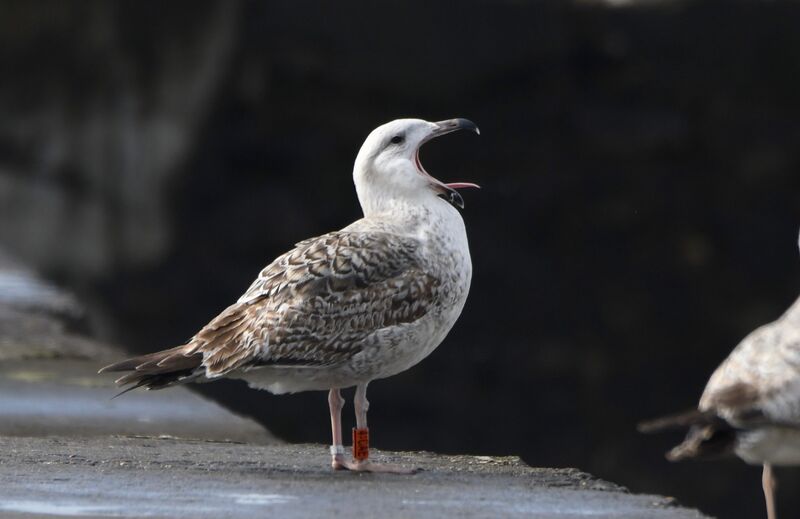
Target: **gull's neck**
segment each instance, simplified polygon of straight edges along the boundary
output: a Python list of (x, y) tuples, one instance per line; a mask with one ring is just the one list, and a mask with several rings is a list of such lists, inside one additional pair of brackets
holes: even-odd
[(422, 197), (418, 199), (396, 198), (383, 200), (380, 205), (362, 205), (364, 212), (364, 218), (356, 225), (360, 226), (366, 224), (369, 228), (414, 237), (423, 241), (427, 241), (433, 236), (447, 237), (448, 246), (466, 250), (467, 246), (466, 231), (463, 220), (458, 210), (445, 201), (431, 193), (431, 197)]
[(439, 205), (447, 203), (432, 194), (429, 196), (410, 197), (402, 196), (385, 196), (377, 198), (371, 197), (365, 199), (359, 198), (363, 213), (365, 218), (381, 218), (390, 219), (401, 218), (408, 216), (427, 213), (437, 210)]
[(357, 160), (353, 176), (358, 198), (366, 221), (386, 223), (411, 233), (426, 229), (432, 232), (454, 232), (463, 233), (463, 221), (459, 212), (446, 201), (438, 197), (436, 193), (426, 185), (420, 184), (413, 186), (382, 182), (375, 172), (363, 165)]
[(444, 232), (453, 224), (459, 227), (463, 227), (463, 220), (458, 210), (431, 190), (415, 193), (409, 197), (407, 192), (400, 195), (390, 196), (366, 197), (359, 190), (359, 200), (365, 219), (390, 223), (403, 227), (417, 227), (421, 225), (428, 228), (439, 228)]

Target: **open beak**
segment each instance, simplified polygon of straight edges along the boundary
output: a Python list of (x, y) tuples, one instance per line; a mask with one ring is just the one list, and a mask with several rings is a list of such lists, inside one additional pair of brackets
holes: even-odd
[(464, 205), (463, 199), (456, 189), (465, 188), (480, 188), (477, 184), (466, 182), (444, 183), (433, 177), (425, 170), (420, 161), (419, 156), (419, 149), (425, 143), (437, 137), (460, 130), (470, 130), (479, 135), (480, 133), (479, 128), (473, 122), (463, 118), (456, 118), (432, 123), (436, 126), (431, 132), (420, 144), (415, 153), (415, 162), (418, 170), (430, 180), (433, 188), (446, 200), (453, 205), (463, 209)]

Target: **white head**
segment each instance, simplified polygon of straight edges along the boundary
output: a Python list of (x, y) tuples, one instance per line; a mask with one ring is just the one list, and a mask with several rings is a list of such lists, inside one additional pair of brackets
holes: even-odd
[(458, 183), (446, 184), (436, 179), (426, 172), (419, 161), (419, 150), (422, 144), (436, 137), (462, 129), (468, 129), (480, 134), (477, 126), (469, 120), (459, 118), (436, 122), (430, 122), (418, 119), (400, 119), (392, 121), (373, 130), (362, 145), (355, 162), (353, 177), (359, 200), (365, 215), (382, 212), (397, 203), (426, 203), (442, 195), (452, 204), (463, 208), (463, 200), (455, 189), (466, 187), (479, 187), (470, 183)]

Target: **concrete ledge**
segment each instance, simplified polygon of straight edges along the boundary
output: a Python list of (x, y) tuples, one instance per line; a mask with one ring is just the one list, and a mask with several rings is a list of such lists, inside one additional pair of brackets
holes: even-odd
[(167, 436), (191, 439), (244, 442), (263, 444), (280, 442), (270, 432), (253, 420), (239, 416), (183, 387), (157, 392), (133, 391), (118, 399), (111, 398), (120, 391), (113, 384), (114, 374), (97, 375), (98, 363), (81, 360), (61, 359), (57, 360), (37, 360), (5, 361), (0, 366), (0, 436), (76, 436), (85, 438), (98, 436), (119, 435)]
[(96, 375), (99, 366), (124, 354), (120, 350), (72, 331), (69, 321), (79, 314), (75, 301), (18, 268), (0, 277), (0, 291), (11, 285), (21, 298), (0, 298), (0, 517), (93, 517), (248, 518), (275, 514), (286, 518), (332, 516), (363, 517), (485, 517), (686, 519), (702, 517), (698, 512), (676, 506), (670, 498), (631, 494), (622, 488), (574, 469), (531, 468), (514, 457), (465, 456), (371, 451), (372, 457), (423, 469), (413, 476), (332, 472), (327, 446), (283, 444), (256, 422), (236, 415), (183, 387), (155, 392), (132, 392), (114, 401), (113, 375)]
[(342, 516), (353, 517), (489, 517), (574, 518), (585, 517), (647, 519), (701, 518), (698, 512), (676, 507), (668, 498), (632, 494), (573, 469), (531, 469), (514, 458), (496, 458), (480, 456), (446, 456), (427, 453), (395, 453), (374, 451), (377, 459), (424, 468), (413, 476), (362, 474), (330, 471), (326, 446), (315, 445), (257, 445), (217, 442), (118, 436), (101, 438), (0, 438), (0, 512), (45, 514), (55, 509), (76, 516), (208, 518), (249, 518), (273, 514), (285, 518)]

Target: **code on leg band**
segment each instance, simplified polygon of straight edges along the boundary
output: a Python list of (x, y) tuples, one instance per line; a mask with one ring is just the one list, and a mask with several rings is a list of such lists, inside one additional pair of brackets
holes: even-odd
[(363, 461), (368, 459), (369, 455), (369, 428), (352, 428), (353, 445), (352, 443), (353, 458), (358, 461)]

